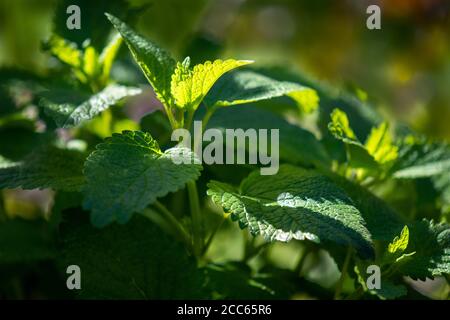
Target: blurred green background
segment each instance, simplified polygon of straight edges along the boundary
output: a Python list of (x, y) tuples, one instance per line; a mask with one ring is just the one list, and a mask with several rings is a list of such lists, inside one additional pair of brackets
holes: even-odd
[[(163, 0), (67, 1), (45, 0), (0, 0), (0, 66), (17, 67), (45, 75), (49, 67), (49, 56), (41, 51), (41, 41), (47, 38), (55, 25), (58, 30), (65, 30), (62, 35), (81, 44), (88, 37), (94, 45), (102, 46), (102, 39), (111, 27), (101, 13), (105, 11), (121, 14), (127, 5), (138, 9), (132, 14), (138, 30), (181, 57), (189, 54), (194, 60), (211, 59), (217, 56), (255, 59), (260, 66), (281, 65), (304, 72), (308, 76), (357, 93), (362, 97), (366, 97), (387, 114), (407, 123), (417, 130), (433, 137), (448, 139), (450, 135), (450, 89), (450, 22), (449, 15), (450, 1), (446, 0), (338, 0)], [(382, 10), (382, 30), (368, 30), (366, 26), (366, 7), (371, 4), (378, 4)], [(66, 30), (65, 23), (68, 15), (65, 11), (69, 4), (77, 4), (81, 7), (82, 30)]]

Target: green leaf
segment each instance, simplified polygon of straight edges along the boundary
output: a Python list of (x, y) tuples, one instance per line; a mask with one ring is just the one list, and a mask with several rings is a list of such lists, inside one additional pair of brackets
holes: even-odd
[(328, 126), (329, 130), (335, 138), (345, 143), (348, 151), (349, 162), (352, 167), (359, 168), (363, 168), (371, 170), (375, 170), (379, 169), (380, 165), (384, 165), (391, 164), (397, 157), (397, 148), (392, 142), (392, 138), (389, 132), (387, 123), (383, 122), (378, 127), (374, 127), (367, 138), (364, 145), (361, 143), (350, 126), (346, 113), (339, 109), (334, 109), (331, 115), (331, 121)]
[(93, 79), (96, 77), (99, 70), (98, 59), (98, 54), (94, 47), (89, 45), (85, 49), (83, 56), (83, 72), (87, 75), (89, 79)]
[(369, 154), (373, 156), (376, 161), (381, 164), (385, 164), (393, 161), (397, 159), (398, 153), (398, 147), (392, 143), (392, 138), (389, 131), (389, 128), (386, 122), (382, 122), (378, 127), (374, 127), (369, 135), (365, 144), (367, 150)]
[(423, 220), (409, 225), (410, 237), (408, 249), (417, 252), (411, 257), (405, 261), (399, 266), (398, 271), (403, 275), (409, 276), (414, 279), (421, 279), (430, 278), (446, 274), (450, 274), (450, 226), (447, 224), (436, 224), (431, 221)]
[(367, 225), (367, 227), (372, 236), (373, 240), (390, 241), (400, 233), (405, 224), (400, 215), (396, 212), (384, 201), (365, 188), (342, 177), (334, 174), (329, 176), (336, 184), (346, 192), (360, 212)]
[(126, 226), (112, 225), (100, 230), (93, 227), (84, 221), (77, 221), (78, 215), (63, 216), (66, 221), (61, 227), (61, 256), (59, 260), (59, 267), (64, 274), (68, 265), (78, 265), (82, 273), (82, 283), (81, 290), (75, 290), (79, 298), (88, 299), (194, 299), (206, 298), (203, 292), (204, 275), (202, 271), (197, 269), (195, 260), (188, 256), (184, 248), (147, 219), (139, 215), (135, 216)]
[(350, 125), (346, 113), (339, 109), (334, 109), (331, 115), (331, 121), (328, 126), (330, 132), (338, 139), (343, 141), (347, 143), (355, 143), (360, 144)]
[(179, 147), (175, 147), (162, 152), (157, 143), (149, 134), (137, 131), (125, 131), (121, 134), (115, 134), (97, 146), (95, 151), (89, 156), (86, 162), (84, 171), (87, 182), (84, 191), (85, 196), (84, 207), (91, 210), (91, 220), (94, 225), (101, 227), (116, 220), (120, 223), (126, 223), (134, 213), (142, 210), (158, 198), (184, 187), (187, 182), (197, 179), (200, 174), (201, 166), (190, 149)]
[(104, 48), (99, 57), (99, 62), (102, 68), (101, 73), (101, 77), (100, 79), (101, 83), (106, 84), (109, 78), (110, 72), (115, 58), (119, 50), (122, 43), (122, 37), (118, 34), (113, 37), (106, 47)]
[(117, 103), (124, 98), (142, 93), (139, 88), (128, 87), (117, 85), (110, 85), (101, 91), (80, 104), (68, 103), (56, 103), (46, 98), (41, 99), (40, 104), (48, 116), (49, 115), (53, 119), (58, 127), (65, 128), (70, 128), (78, 125), (83, 122), (93, 118), (103, 111)]
[(360, 213), (351, 200), (345, 193), (326, 177), (314, 172), (308, 171), (288, 165), (282, 165), (277, 174), (272, 176), (260, 176), (257, 170), (244, 179), (238, 189), (224, 183), (213, 181), (208, 184), (208, 195), (212, 196), (212, 200), (226, 212), (230, 212), (233, 220), (238, 220), (241, 228), (248, 227), (250, 232), (254, 235), (262, 235), (265, 239), (272, 241), (276, 240), (285, 242), (295, 238), (301, 240), (308, 239), (315, 242), (330, 241), (355, 247), (363, 257), (372, 256), (373, 252), (371, 241), (371, 236)]
[(359, 261), (355, 267), (355, 272), (357, 276), (358, 281), (365, 291), (371, 294), (376, 296), (382, 300), (390, 300), (394, 299), (399, 298), (407, 294), (407, 289), (405, 285), (401, 284), (397, 284), (393, 283), (390, 279), (381, 279), (380, 289), (368, 289), (366, 281), (367, 281), (366, 270), (368, 263), (364, 263)]
[(23, 160), (0, 170), (0, 188), (9, 188), (38, 189), (51, 188), (57, 190), (74, 191), (79, 190), (84, 182), (84, 178), (82, 174), (84, 155), (78, 151), (58, 148), (51, 146), (48, 146), (39, 148), (30, 154)]
[(83, 68), (86, 58), (90, 57), (88, 52), (88, 57), (86, 57), (84, 53), (78, 49), (76, 43), (69, 42), (62, 38), (57, 35), (52, 35), (45, 45), (46, 48), (59, 60), (63, 63), (71, 67), (74, 74), (78, 80), (82, 83), (88, 83), (88, 75), (84, 72)]
[(234, 107), (218, 109), (211, 118), (206, 128), (213, 128), (221, 130), (225, 133), (225, 129), (241, 129), (245, 130), (250, 129), (279, 129), (279, 154), (281, 159), (293, 164), (311, 165), (315, 165), (319, 167), (329, 167), (329, 157), (323, 146), (312, 133), (300, 127), (291, 124), (282, 118), (270, 112), (251, 106), (247, 106), (244, 108)]
[[(246, 264), (234, 262), (223, 264), (208, 264), (205, 269), (208, 281), (207, 286), (212, 293), (212, 297), (215, 299), (277, 299), (283, 293), (276, 292), (270, 287), (266, 285), (256, 277), (252, 276), (250, 268)], [(288, 299), (289, 295), (282, 298)]]
[(450, 212), (450, 172), (448, 172), (438, 175), (432, 177), (432, 181), (435, 188), (439, 191), (440, 195), (440, 200), (439, 198), (441, 209), (441, 210), (444, 214)]
[(388, 244), (388, 252), (392, 254), (399, 254), (403, 253), (406, 249), (408, 245), (409, 239), (409, 230), (407, 226), (405, 226), (402, 230), (400, 236), (394, 238), (392, 242)]
[(396, 178), (405, 178), (409, 179), (427, 177), (437, 175), (448, 172), (450, 169), (450, 148), (448, 144), (436, 142), (416, 141), (410, 138), (406, 138), (399, 150), (398, 160), (394, 165), (392, 169), (393, 175)]
[(133, 56), (133, 57), (142, 70), (161, 102), (168, 107), (172, 106), (171, 87), (171, 78), (176, 66), (175, 60), (165, 51), (152, 42), (147, 40), (133, 31), (131, 28), (114, 16), (106, 13), (106, 15), (125, 41)]
[(388, 245), (387, 250), (384, 256), (382, 261), (384, 264), (397, 263), (403, 263), (412, 257), (416, 252), (411, 252), (406, 254), (404, 253), (408, 246), (409, 242), (409, 228), (405, 225), (400, 234), (400, 235), (395, 237)]
[(62, 38), (57, 35), (52, 35), (48, 41), (47, 41), (46, 45), (52, 54), (62, 62), (76, 69), (81, 68), (82, 63), (82, 59), (83, 53), (78, 49), (76, 44), (69, 42)]
[(284, 81), (279, 81), (253, 71), (235, 71), (225, 75), (218, 80), (205, 98), (204, 101), (207, 106), (227, 106), (266, 100), (282, 96), (287, 95), (296, 101), (300, 108), (307, 113), (315, 110), (318, 106), (318, 96), (314, 90), (296, 83)]
[(352, 167), (357, 168), (364, 168), (373, 170), (377, 168), (377, 164), (375, 160), (369, 153), (362, 143), (358, 139), (350, 126), (347, 116), (344, 112), (338, 109), (334, 109), (331, 115), (331, 121), (328, 126), (329, 130), (335, 138), (341, 141), (346, 145), (347, 149), (347, 155), (349, 163)]
[(0, 222), (0, 264), (11, 263), (19, 263), (50, 259), (54, 257), (56, 253), (56, 249), (53, 244), (52, 237), (48, 224), (44, 221), (28, 221), (20, 219), (14, 219)]
[(176, 105), (180, 108), (188, 110), (196, 110), (199, 105), (216, 81), (227, 72), (236, 68), (252, 63), (252, 61), (240, 60), (235, 60), (231, 59), (225, 60), (206, 61), (205, 63), (196, 65), (192, 70), (190, 67), (190, 61), (188, 57), (183, 63), (178, 63), (172, 78), (171, 85), (171, 93), (175, 100)]

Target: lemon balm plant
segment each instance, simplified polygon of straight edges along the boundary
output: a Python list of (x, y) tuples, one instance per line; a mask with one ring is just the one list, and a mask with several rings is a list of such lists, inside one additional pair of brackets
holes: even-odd
[[(4, 189), (50, 189), (54, 190), (52, 210), (46, 220), (38, 223), (11, 218), (2, 208), (0, 262), (10, 264), (30, 260), (51, 261), (63, 278), (68, 265), (80, 266), (82, 286), (72, 294), (80, 298), (263, 298), (293, 298), (297, 293), (316, 298), (385, 299), (424, 297), (413, 289), (416, 280), (435, 279), (447, 281), (450, 270), (450, 229), (447, 223), (450, 185), (450, 147), (444, 143), (431, 141), (408, 130), (397, 130), (361, 101), (308, 81), (285, 81), (275, 73), (248, 67), (253, 61), (228, 59), (209, 61), (192, 66), (188, 57), (178, 63), (169, 53), (137, 33), (116, 17), (105, 14), (119, 34), (99, 53), (89, 43), (81, 50), (56, 35), (47, 43), (47, 50), (68, 67), (75, 85), (61, 88), (55, 86), (35, 92), (39, 97), (39, 120), (47, 124), (34, 144), (18, 159), (0, 147), (0, 187)], [(168, 141), (172, 131), (181, 128), (191, 130), (195, 119), (202, 121), (203, 128), (233, 129), (279, 129), (280, 167), (275, 175), (261, 175), (257, 165), (206, 165), (199, 162), (193, 150)], [(118, 111), (123, 99), (141, 93), (142, 88), (115, 84), (109, 72), (123, 40), (163, 107), (164, 113), (156, 111), (137, 124)], [(325, 253), (338, 276), (330, 285), (322, 285), (310, 279), (309, 273)], [(288, 242), (297, 254), (290, 265), (281, 265), (272, 258)], [(293, 121), (287, 122), (276, 108), (280, 99), (287, 99)], [(0, 119), (2, 133), (16, 125), (17, 115), (5, 114)], [(239, 261), (217, 253), (228, 246), (243, 252)], [(314, 122), (314, 134), (299, 125), (305, 120)], [(241, 248), (237, 248), (235, 238), (244, 234)], [(15, 241), (22, 233), (32, 241)], [(425, 198), (422, 194), (428, 188), (434, 192)], [(364, 113), (374, 114), (370, 123)], [(373, 277), (378, 277), (378, 284), (373, 287)], [(5, 247), (6, 240), (13, 244)]]

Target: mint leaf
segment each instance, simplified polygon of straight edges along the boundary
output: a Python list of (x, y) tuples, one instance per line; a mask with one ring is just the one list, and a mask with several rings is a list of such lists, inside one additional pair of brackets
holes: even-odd
[(360, 212), (374, 240), (390, 241), (400, 233), (405, 224), (400, 215), (396, 212), (384, 201), (363, 187), (344, 178), (336, 175), (330, 175), (330, 178), (342, 189), (346, 192)]
[(405, 142), (400, 146), (398, 160), (392, 168), (393, 176), (396, 178), (415, 178), (428, 177), (444, 173), (450, 171), (450, 148), (446, 143), (419, 141), (411, 141), (407, 138)]
[(319, 167), (329, 167), (329, 157), (323, 146), (315, 136), (310, 132), (300, 127), (291, 124), (282, 118), (270, 112), (251, 106), (247, 106), (244, 108), (234, 107), (218, 109), (211, 118), (206, 128), (213, 128), (221, 130), (225, 133), (225, 129), (241, 129), (245, 130), (250, 129), (279, 129), (279, 154), (281, 159), (293, 164), (311, 165), (315, 165)]
[(139, 35), (123, 22), (117, 18), (110, 14), (106, 13), (107, 17), (122, 36), (131, 52), (135, 60), (152, 86), (156, 94), (163, 104), (169, 107), (172, 105), (171, 88), (171, 78), (176, 66), (175, 60), (164, 50), (160, 48), (155, 44)]
[(113, 37), (101, 53), (98, 60), (101, 67), (101, 77), (100, 79), (101, 83), (106, 84), (108, 81), (113, 62), (121, 46), (122, 42), (122, 37), (118, 34)]
[(23, 160), (0, 170), (0, 188), (16, 188), (31, 189), (40, 188), (38, 189), (51, 188), (57, 190), (74, 191), (79, 190), (84, 182), (84, 178), (82, 174), (84, 155), (78, 151), (58, 148), (53, 146), (47, 146), (38, 149), (31, 153)]
[(334, 109), (331, 115), (331, 121), (328, 126), (329, 130), (337, 139), (341, 140), (346, 143), (355, 144), (360, 144), (357, 138), (350, 125), (347, 115), (342, 110), (338, 109)]
[(117, 85), (110, 85), (98, 93), (92, 96), (86, 101), (80, 104), (68, 103), (55, 103), (46, 98), (41, 99), (40, 104), (48, 116), (49, 115), (53, 119), (58, 127), (65, 128), (70, 128), (78, 125), (85, 121), (92, 119), (103, 111), (119, 102), (121, 100), (126, 97), (132, 96), (142, 93), (139, 88), (128, 87)]
[(195, 260), (188, 256), (184, 248), (143, 216), (137, 215), (126, 225), (111, 225), (101, 230), (93, 227), (86, 221), (79, 221), (80, 215), (64, 216), (65, 223), (60, 227), (61, 243), (59, 265), (61, 271), (65, 273), (67, 266), (75, 264), (82, 269), (82, 285), (81, 290), (75, 290), (79, 298), (88, 299), (195, 299), (205, 298), (203, 291), (204, 276), (202, 271), (197, 269)]
[(77, 79), (82, 83), (87, 83), (89, 79), (89, 75), (85, 72), (84, 68), (86, 59), (89, 60), (89, 52), (85, 53), (78, 49), (76, 44), (68, 41), (64, 39), (57, 35), (52, 35), (49, 40), (45, 44), (45, 46), (51, 53), (54, 56), (60, 61), (65, 64), (71, 67), (74, 74)]
[(81, 68), (82, 62), (82, 58), (83, 54), (77, 47), (76, 43), (69, 42), (57, 35), (52, 35), (45, 45), (56, 58), (62, 62), (76, 69)]
[(293, 82), (279, 81), (253, 71), (236, 71), (227, 74), (220, 78), (212, 88), (204, 100), (206, 106), (228, 106), (265, 100), (287, 95), (296, 101), (300, 109), (308, 113), (317, 109), (319, 98), (314, 90)]
[(393, 140), (389, 130), (388, 124), (386, 122), (382, 122), (378, 127), (374, 127), (368, 137), (365, 143), (365, 146), (369, 154), (380, 164), (386, 164), (393, 161), (397, 159), (398, 153), (398, 147), (393, 144), (392, 140)]
[(439, 191), (440, 195), (440, 204), (442, 213), (446, 213), (450, 212), (450, 172), (447, 172), (442, 174), (433, 176), (432, 179), (433, 184), (435, 188)]
[(225, 212), (230, 212), (233, 220), (237, 220), (241, 228), (248, 227), (250, 232), (254, 235), (262, 235), (265, 239), (272, 241), (276, 240), (285, 242), (294, 239), (302, 240), (306, 239), (317, 242), (324, 241), (330, 241), (355, 247), (363, 257), (372, 256), (373, 252), (370, 233), (367, 229), (359, 211), (348, 196), (329, 179), (317, 173), (288, 165), (282, 165), (279, 170), (278, 174), (271, 176), (260, 176), (259, 171), (255, 171), (242, 181), (239, 189), (217, 181), (211, 181), (208, 185), (208, 193), (216, 204), (222, 207)]
[[(147, 133), (136, 131), (125, 131), (120, 134), (114, 134), (103, 143), (97, 145), (96, 149), (87, 159), (84, 170), (87, 182), (84, 191), (85, 196), (84, 207), (91, 210), (91, 220), (94, 225), (99, 227), (107, 225), (115, 220), (121, 223), (126, 223), (134, 213), (142, 210), (158, 198), (184, 187), (187, 182), (197, 179), (202, 168), (195, 160), (194, 153), (187, 148), (175, 147), (162, 152), (156, 141)], [(180, 161), (184, 161), (188, 164), (176, 164)]]
[(405, 226), (402, 230), (400, 236), (394, 238), (392, 242), (388, 244), (388, 252), (392, 254), (399, 254), (403, 253), (406, 249), (408, 245), (409, 239), (409, 230), (407, 226)]
[(344, 112), (338, 109), (334, 109), (331, 115), (331, 121), (328, 125), (329, 130), (335, 138), (341, 141), (345, 144), (348, 149), (347, 155), (349, 158), (348, 160), (351, 166), (357, 168), (364, 168), (373, 170), (377, 168), (377, 163), (373, 157), (369, 153), (365, 147), (358, 139), (350, 126), (347, 116)]
[(389, 279), (381, 279), (380, 289), (368, 289), (367, 284), (367, 280), (366, 269), (369, 264), (359, 261), (355, 267), (355, 271), (359, 284), (363, 287), (364, 291), (368, 292), (371, 294), (376, 296), (382, 300), (390, 300), (398, 298), (407, 295), (407, 289), (405, 285), (401, 284), (396, 284)]
[(378, 169), (380, 165), (386, 166), (387, 164), (391, 164), (397, 157), (397, 152), (398, 148), (392, 142), (392, 140), (387, 123), (383, 122), (378, 127), (374, 127), (367, 138), (365, 144), (361, 143), (350, 126), (346, 113), (339, 109), (334, 109), (331, 115), (331, 121), (328, 126), (329, 130), (335, 138), (345, 143), (348, 151), (349, 162), (353, 167), (374, 170)]
[(421, 279), (430, 278), (446, 274), (450, 274), (450, 226), (447, 224), (437, 224), (426, 220), (422, 220), (409, 225), (410, 235), (408, 250), (417, 252), (401, 264), (398, 270), (402, 275), (409, 276), (414, 279)]
[(252, 61), (240, 60), (235, 60), (231, 59), (225, 60), (206, 61), (205, 63), (196, 65), (192, 70), (190, 67), (190, 61), (188, 57), (183, 63), (178, 63), (174, 73), (172, 76), (171, 87), (171, 92), (176, 104), (180, 108), (190, 110), (196, 110), (199, 105), (216, 81), (227, 72), (236, 68), (252, 63)]

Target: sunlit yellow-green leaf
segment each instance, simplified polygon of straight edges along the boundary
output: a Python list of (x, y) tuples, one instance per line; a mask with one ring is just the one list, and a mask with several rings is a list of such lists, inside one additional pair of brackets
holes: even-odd
[(76, 44), (68, 42), (64, 39), (56, 35), (52, 35), (47, 44), (51, 53), (62, 62), (67, 64), (75, 68), (79, 68), (81, 66), (82, 52), (76, 48)]
[(195, 66), (191, 69), (188, 57), (183, 63), (178, 63), (174, 73), (172, 76), (171, 87), (171, 92), (176, 104), (179, 108), (195, 110), (204, 98), (216, 81), (225, 73), (238, 67), (252, 63), (253, 61), (228, 59), (229, 60), (216, 60), (213, 62), (209, 61)]
[(409, 239), (409, 230), (407, 226), (405, 226), (402, 230), (400, 236), (394, 238), (394, 239), (388, 246), (388, 252), (393, 253), (401, 253), (405, 251), (408, 245)]
[(318, 109), (319, 103), (319, 96), (318, 96), (316, 91), (312, 89), (308, 88), (305, 88), (305, 89), (292, 92), (288, 94), (288, 96), (295, 100), (297, 103), (301, 112), (304, 113), (310, 113)]
[(330, 131), (335, 137), (344, 141), (345, 142), (356, 142), (357, 139), (355, 134), (350, 126), (348, 118), (345, 112), (342, 111), (342, 110), (335, 108), (331, 114), (331, 121), (328, 127)]
[(98, 68), (98, 54), (94, 47), (92, 46), (87, 46), (84, 52), (83, 59), (83, 72), (91, 78), (95, 78)]
[(106, 47), (105, 47), (100, 55), (99, 60), (102, 70), (101, 79), (101, 83), (106, 84), (107, 80), (108, 80), (112, 65), (115, 58), (119, 50), (123, 40), (121, 36), (118, 34), (113, 37)]
[(365, 144), (367, 150), (374, 158), (378, 163), (383, 164), (390, 162), (397, 159), (398, 153), (398, 147), (392, 143), (392, 137), (389, 131), (387, 123), (383, 122), (377, 127), (373, 128)]

